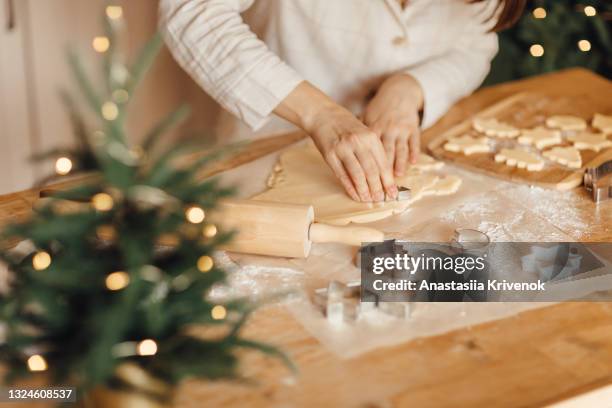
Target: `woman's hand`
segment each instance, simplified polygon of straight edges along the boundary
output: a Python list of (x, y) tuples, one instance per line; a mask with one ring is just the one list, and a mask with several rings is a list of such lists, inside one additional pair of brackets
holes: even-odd
[(408, 162), (414, 163), (420, 151), (419, 111), (423, 108), (423, 94), (420, 85), (414, 78), (407, 74), (396, 74), (386, 79), (378, 90), (375, 96), (369, 103), (364, 113), (364, 123), (379, 136), (384, 146), (387, 158), (393, 167), (396, 176), (400, 176), (405, 173)]
[(351, 198), (359, 202), (385, 201), (385, 193), (394, 199), (397, 195), (397, 188), (393, 177), (391, 165), (388, 161), (380, 138), (347, 110), (338, 105), (316, 88), (304, 81), (276, 108), (275, 113), (304, 129), (313, 139), (317, 147)]

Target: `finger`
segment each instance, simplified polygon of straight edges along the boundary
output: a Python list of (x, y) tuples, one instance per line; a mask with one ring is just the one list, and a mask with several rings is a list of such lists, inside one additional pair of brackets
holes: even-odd
[(394, 163), (395, 159), (395, 150), (396, 142), (397, 138), (392, 136), (388, 133), (383, 136), (382, 141), (388, 163), (393, 168)]
[(347, 151), (338, 154), (338, 157), (341, 161), (353, 185), (357, 191), (360, 201), (367, 202), (371, 202), (372, 199), (366, 178), (365, 172), (357, 158), (352, 151)]
[(365, 176), (369, 187), (369, 190), (374, 201), (378, 202), (383, 201), (385, 197), (383, 189), (379, 167), (371, 152), (364, 149), (360, 149), (356, 151), (356, 156), (365, 172)]
[(335, 153), (331, 152), (326, 158), (327, 161), (330, 166), (350, 197), (355, 201), (360, 201), (360, 198), (349, 176), (342, 163)]
[(384, 191), (392, 198), (396, 198), (398, 192), (392, 172), (392, 167), (387, 159), (383, 145), (377, 141), (374, 146), (371, 150), (373, 157), (378, 167), (379, 172), (379, 176), (383, 186)]
[(420, 154), (420, 129), (417, 127), (415, 127), (411, 135), (409, 140), (410, 152), (410, 163), (415, 164)]
[(409, 154), (408, 145), (409, 144), (408, 140), (404, 138), (398, 139), (396, 144), (395, 165), (394, 169), (397, 176), (403, 176), (406, 172)]

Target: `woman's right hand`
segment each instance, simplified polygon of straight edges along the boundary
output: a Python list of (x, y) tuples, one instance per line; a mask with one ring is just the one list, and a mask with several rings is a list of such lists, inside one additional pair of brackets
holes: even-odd
[(394, 179), (391, 165), (388, 161), (383, 145), (379, 137), (347, 110), (339, 106), (325, 109), (314, 117), (307, 130), (324, 158), (353, 200), (365, 202), (377, 202), (385, 200), (385, 193), (394, 199), (397, 195), (397, 189)]
[(275, 113), (304, 129), (313, 139), (317, 147), (351, 198), (356, 201), (368, 202), (385, 200), (385, 193), (394, 199), (398, 192), (394, 179), (391, 165), (388, 161), (383, 145), (379, 137), (346, 109), (338, 105), (319, 90), (307, 82), (303, 82), (275, 109)]

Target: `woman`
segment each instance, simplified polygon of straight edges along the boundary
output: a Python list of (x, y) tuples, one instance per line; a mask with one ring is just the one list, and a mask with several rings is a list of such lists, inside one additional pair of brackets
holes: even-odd
[(170, 50), (181, 65), (221, 106), (255, 130), (261, 128), (274, 114), (305, 130), (313, 139), (317, 147), (348, 193), (354, 200), (367, 202), (385, 200), (385, 193), (394, 198), (398, 192), (393, 177), (404, 174), (408, 162), (416, 160), (419, 150), (420, 127), (426, 128), (441, 116), (455, 101), (476, 89), (488, 73), (491, 60), (497, 52), (497, 38), (494, 31), (513, 23), (521, 14), (526, 0), (160, 0), (161, 26)]

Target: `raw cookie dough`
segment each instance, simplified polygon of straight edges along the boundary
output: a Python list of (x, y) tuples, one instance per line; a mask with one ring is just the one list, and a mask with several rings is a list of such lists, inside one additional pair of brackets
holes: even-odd
[(422, 153), (418, 156), (417, 163), (408, 165), (408, 169), (416, 169), (424, 171), (437, 170), (443, 167), (444, 163), (441, 161), (436, 160), (430, 156)]
[(598, 152), (603, 149), (612, 146), (612, 142), (608, 140), (606, 134), (600, 133), (583, 132), (576, 135), (568, 136), (568, 141), (572, 142), (575, 148), (579, 150), (592, 150)]
[(500, 153), (496, 154), (495, 161), (499, 163), (504, 163), (509, 166), (516, 167), (530, 171), (541, 171), (544, 166), (544, 161), (540, 157), (530, 152), (519, 149), (502, 149)]
[(597, 113), (594, 117), (592, 122), (592, 126), (597, 129), (606, 134), (612, 134), (612, 115), (610, 116), (605, 115)]
[(587, 129), (587, 122), (583, 118), (575, 116), (569, 115), (556, 115), (549, 117), (546, 121), (546, 126), (551, 128), (560, 129), (564, 131), (579, 131)]
[(492, 151), (489, 145), (489, 139), (486, 137), (474, 137), (467, 135), (455, 138), (450, 138), (446, 143), (443, 148), (448, 151), (455, 152), (460, 152), (466, 155), (470, 155), (476, 153), (484, 153)]
[(457, 176), (449, 175), (444, 177), (437, 180), (433, 186), (423, 191), (423, 196), (439, 196), (448, 195), (456, 193), (462, 184), (462, 179)]
[(412, 196), (410, 200), (400, 201), (391, 201), (376, 203), (363, 203), (353, 201), (345, 192), (341, 185), (312, 142), (308, 142), (288, 149), (281, 154), (279, 161), (282, 170), (273, 172), (283, 176), (281, 180), (277, 180), (272, 188), (252, 198), (258, 200), (313, 205), (315, 212), (315, 220), (336, 225), (345, 225), (349, 223), (366, 223), (382, 219), (404, 211), (415, 201), (423, 197), (432, 195), (451, 194), (453, 190), (444, 188), (453, 179), (445, 178), (413, 168), (409, 170), (405, 176), (396, 178), (396, 184), (411, 188)]
[(568, 167), (573, 168), (582, 168), (582, 159), (579, 151), (574, 147), (556, 147), (542, 153), (543, 156), (553, 161)]
[(479, 132), (490, 136), (504, 138), (514, 138), (520, 134), (520, 130), (506, 123), (498, 121), (497, 119), (493, 118), (488, 119), (484, 118), (475, 118), (472, 124), (474, 129)]
[(560, 130), (549, 129), (542, 127), (538, 127), (531, 129), (524, 129), (521, 131), (521, 135), (518, 139), (518, 143), (526, 145), (532, 145), (539, 149), (541, 149), (558, 144), (562, 143), (562, 136)]

